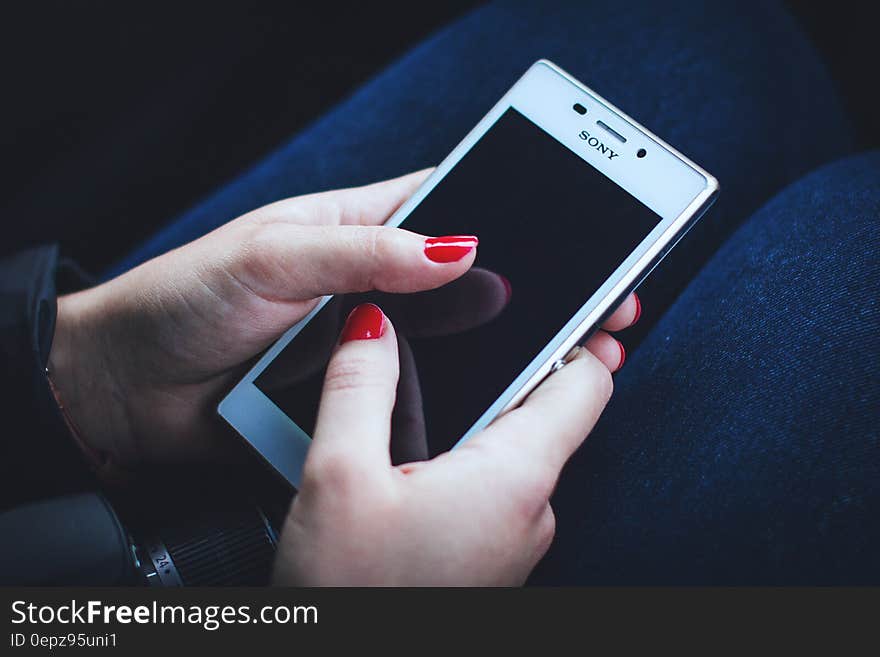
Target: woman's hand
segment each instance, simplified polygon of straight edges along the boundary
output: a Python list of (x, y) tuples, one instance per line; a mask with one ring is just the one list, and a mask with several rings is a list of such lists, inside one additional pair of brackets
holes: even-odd
[[(614, 362), (609, 366), (587, 349), (541, 384), (520, 407), (503, 416), (459, 448), (428, 461), (393, 466), (389, 454), (390, 426), (399, 374), (397, 340), (393, 326), (377, 306), (365, 303), (350, 314), (328, 367), (313, 441), (304, 468), (302, 485), (284, 525), (276, 563), (276, 582), (304, 585), (510, 585), (522, 583), (549, 546), (556, 528), (549, 500), (563, 465), (591, 430), (613, 391), (610, 370), (619, 367), (620, 352), (613, 338), (601, 332), (592, 347)], [(612, 327), (623, 328), (638, 319), (638, 302), (630, 299), (609, 321)]]
[(58, 394), (87, 446), (108, 455), (112, 461), (126, 467), (148, 462), (186, 459), (225, 452), (225, 432), (214, 411), (223, 393), (243, 372), (251, 360), (312, 309), (321, 295), (376, 289), (391, 292), (410, 292), (435, 288), (463, 275), (475, 258), (475, 241), (435, 262), (438, 247), (424, 237), (402, 229), (380, 226), (415, 190), (429, 172), (424, 171), (374, 185), (295, 198), (268, 205), (235, 220), (192, 243), (161, 256), (105, 284), (59, 299), (56, 332), (49, 360)]
[[(60, 298), (50, 364), (57, 393), (87, 446), (108, 456), (110, 461), (126, 468), (152, 462), (200, 459), (229, 454), (237, 444), (215, 413), (220, 398), (263, 350), (310, 311), (322, 295), (378, 289), (389, 292), (411, 292), (437, 288), (464, 275), (475, 260), (476, 243), (463, 242), (457, 250), (433, 245), (434, 240), (397, 228), (381, 226), (429, 174), (425, 171), (369, 186), (305, 196), (273, 203), (240, 217), (196, 241), (154, 259), (103, 285)], [(622, 357), (618, 342), (601, 331), (587, 345), (613, 371)], [(615, 331), (632, 319), (636, 303), (631, 296), (605, 326)]]
[[(260, 352), (309, 312), (322, 295), (363, 291), (412, 292), (437, 288), (466, 274), (475, 260), (476, 241), (456, 240), (457, 249), (405, 230), (380, 226), (427, 176), (421, 172), (376, 185), (285, 200), (251, 212), (196, 241), (153, 260), (105, 284), (59, 299), (56, 332), (49, 360), (55, 386), (84, 443), (122, 466), (223, 454), (230, 445), (214, 410), (221, 396)], [(554, 523), (548, 500), (564, 462), (592, 428), (611, 391), (610, 372), (623, 365), (623, 347), (605, 331), (627, 327), (639, 317), (638, 299), (631, 295), (588, 343), (579, 356), (540, 386), (521, 407), (504, 416), (460, 448), (429, 461), (391, 466), (389, 434), (399, 370), (395, 330), (380, 311), (357, 311), (347, 324), (328, 369), (314, 441), (305, 466), (304, 481), (284, 528), (276, 574), (279, 581), (303, 583), (520, 583), (550, 544)], [(498, 275), (474, 270), (473, 289), (497, 297)], [(374, 325), (371, 337), (364, 332), (370, 320)]]

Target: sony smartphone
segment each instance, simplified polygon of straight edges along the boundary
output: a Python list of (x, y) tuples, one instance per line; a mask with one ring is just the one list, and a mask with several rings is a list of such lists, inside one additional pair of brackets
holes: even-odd
[(712, 203), (719, 189), (716, 179), (552, 63), (542, 60), (532, 66), (386, 223), (427, 235), (472, 234), (480, 239), (475, 265), (465, 276), (438, 289), (409, 295), (372, 293), (326, 297), (306, 318), (288, 330), (220, 404), (219, 413), (291, 484), (297, 487), (315, 421), (325, 368), (349, 309), (367, 300), (378, 304), (395, 326), (400, 346), (401, 374), (392, 426), (392, 456), (396, 463), (428, 458), (457, 446), (523, 400), (631, 292)]

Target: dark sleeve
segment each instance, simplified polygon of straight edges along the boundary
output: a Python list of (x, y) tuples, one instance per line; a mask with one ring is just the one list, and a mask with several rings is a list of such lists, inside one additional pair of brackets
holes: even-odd
[(54, 332), (56, 313), (56, 276), (66, 277), (60, 264), (57, 246), (39, 246), (0, 260), (0, 412), (2, 416), (0, 427), (0, 507), (7, 508), (26, 502), (95, 488), (96, 484), (85, 459), (68, 430), (49, 386), (45, 371)]

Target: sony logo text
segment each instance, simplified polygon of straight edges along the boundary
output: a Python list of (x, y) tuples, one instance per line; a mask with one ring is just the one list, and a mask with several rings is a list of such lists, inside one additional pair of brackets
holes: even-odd
[(611, 160), (619, 155), (609, 147), (587, 131), (583, 130), (578, 135), (580, 139), (586, 141), (588, 145), (604, 155), (606, 155), (609, 160)]

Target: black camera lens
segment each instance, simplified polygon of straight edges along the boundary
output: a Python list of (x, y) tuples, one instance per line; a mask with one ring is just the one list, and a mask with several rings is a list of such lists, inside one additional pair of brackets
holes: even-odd
[(575, 103), (573, 106), (574, 111), (575, 111), (579, 114), (583, 115), (587, 113), (587, 109), (582, 105), (579, 103)]
[(643, 158), (647, 155), (646, 149), (642, 148), (638, 150), (636, 154), (638, 158)]

